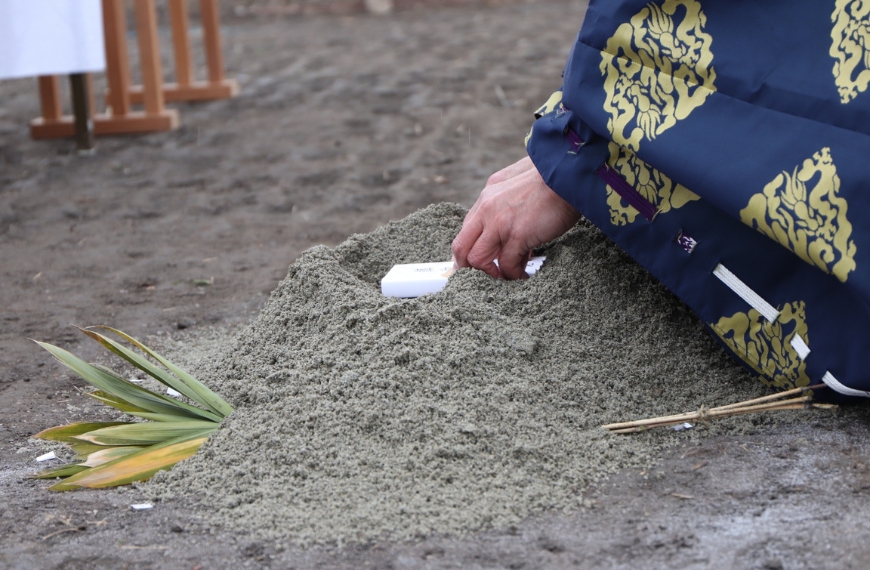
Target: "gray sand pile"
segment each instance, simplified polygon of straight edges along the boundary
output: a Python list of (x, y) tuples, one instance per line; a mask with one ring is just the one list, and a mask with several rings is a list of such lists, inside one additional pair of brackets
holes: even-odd
[(472, 269), (457, 272), (443, 292), (409, 301), (382, 297), (378, 281), (393, 264), (450, 259), (450, 245), (466, 212), (456, 205), (435, 205), (367, 235), (355, 235), (334, 250), (316, 246), (294, 264), (254, 323), (220, 349), (221, 358), (199, 369), (203, 380), (238, 408), (195, 458), (156, 478), (150, 492), (162, 497), (201, 495), (220, 523), (299, 543), (365, 541), (380, 537), (400, 538), (511, 525), (538, 511), (579, 507), (584, 486), (620, 468), (649, 466), (662, 445), (688, 435), (665, 432), (628, 437), (607, 435), (598, 427), (604, 423), (689, 410), (755, 396), (765, 392), (717, 347), (690, 312), (598, 231), (581, 225), (543, 252), (549, 258), (540, 273), (526, 282), (500, 282)]

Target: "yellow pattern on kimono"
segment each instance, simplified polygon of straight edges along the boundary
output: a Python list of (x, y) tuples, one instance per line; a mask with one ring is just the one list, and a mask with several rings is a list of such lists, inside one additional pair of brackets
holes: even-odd
[(838, 195), (840, 181), (828, 147), (823, 149), (806, 160), (791, 173), (783, 172), (765, 186), (763, 192), (752, 196), (747, 206), (739, 213), (743, 222), (778, 242), (806, 261), (845, 282), (850, 272), (856, 268), (855, 256), (858, 247), (851, 238), (852, 226), (847, 217), (848, 202)]
[(808, 344), (805, 308), (804, 301), (785, 304), (776, 322), (770, 322), (754, 309), (750, 309), (748, 313), (736, 313), (730, 318), (724, 317), (711, 327), (732, 351), (752, 368), (760, 374), (764, 383), (774, 388), (782, 390), (807, 386), (811, 383), (805, 371), (805, 363), (798, 355), (791, 342), (795, 335), (800, 335), (804, 342)]
[(603, 108), (609, 114), (608, 127), (614, 141), (637, 151), (643, 137), (652, 140), (697, 109), (715, 89), (716, 72), (712, 66), (713, 56), (711, 49), (712, 37), (704, 31), (706, 17), (698, 0), (666, 0), (659, 5), (651, 2), (626, 23), (622, 24), (608, 41), (602, 56), (600, 70), (605, 79), (606, 100)]
[(835, 59), (833, 73), (842, 103), (847, 104), (860, 93), (866, 91), (870, 82), (870, 3), (866, 0), (836, 0), (835, 9), (832, 15), (833, 27), (831, 34), (832, 44), (829, 53)]
[[(675, 184), (670, 178), (642, 161), (630, 150), (611, 142), (609, 146), (610, 154), (608, 165), (622, 176), (630, 186), (657, 207), (659, 213), (664, 213), (681, 207), (693, 200), (698, 200), (699, 196), (679, 184)], [(610, 209), (611, 223), (618, 226), (634, 223), (639, 213), (635, 208), (627, 204), (615, 190), (607, 186), (607, 203)]]
[[(561, 104), (563, 95), (562, 91), (555, 91), (540, 108), (535, 111), (534, 116), (537, 119), (557, 109)], [(524, 143), (527, 147), (532, 135), (534, 127), (534, 123), (525, 138)]]
[(555, 91), (540, 108), (535, 111), (534, 115), (536, 119), (557, 109), (561, 104), (563, 97), (562, 91)]

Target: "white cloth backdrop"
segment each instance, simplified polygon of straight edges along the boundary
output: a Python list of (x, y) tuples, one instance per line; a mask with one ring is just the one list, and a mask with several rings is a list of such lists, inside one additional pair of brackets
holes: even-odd
[(101, 6), (101, 0), (0, 0), (0, 79), (7, 78), (100, 71), (105, 69), (105, 58)]

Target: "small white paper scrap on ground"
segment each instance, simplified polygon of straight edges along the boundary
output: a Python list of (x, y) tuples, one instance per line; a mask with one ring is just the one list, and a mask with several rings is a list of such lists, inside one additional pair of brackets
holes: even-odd
[(687, 422), (686, 423), (680, 424), (673, 426), (673, 430), (676, 431), (681, 431), (691, 429), (695, 426), (692, 426), (694, 425)]
[(36, 458), (36, 461), (41, 462), (53, 459), (56, 459), (56, 455), (54, 451), (51, 451)]
[[(389, 297), (412, 298), (440, 291), (445, 287), (449, 278), (454, 273), (453, 262), (409, 264), (394, 265), (381, 282), (382, 294)], [(531, 277), (539, 270), (546, 258), (542, 256), (531, 258), (526, 267), (526, 273)]]
[(146, 510), (151, 509), (153, 508), (153, 504), (149, 503), (142, 503), (140, 504), (133, 504), (132, 503), (131, 508), (135, 510)]
[(170, 396), (174, 397), (178, 397), (182, 396), (182, 394), (172, 388), (167, 388), (167, 394)]
[(139, 378), (131, 377), (130, 379), (129, 377), (129, 382), (137, 384), (140, 384), (144, 382), (144, 380)]

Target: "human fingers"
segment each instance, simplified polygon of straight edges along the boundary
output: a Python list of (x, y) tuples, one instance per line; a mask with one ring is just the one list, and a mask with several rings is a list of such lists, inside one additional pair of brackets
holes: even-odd
[(451, 244), (451, 249), (453, 257), (454, 267), (459, 268), (469, 267), (468, 255), (472, 248), (480, 237), (484, 229), (484, 225), (480, 217), (473, 215), (469, 212), (464, 221), (461, 229)]
[(467, 266), (473, 267), (482, 271), (495, 278), (500, 278), (504, 276), (495, 261), (499, 256), (502, 244), (501, 238), (493, 227), (491, 226), (485, 229), (472, 246), (466, 257)]
[[(518, 279), (527, 277), (525, 267), (529, 255), (528, 238), (519, 229), (528, 224), (518, 224), (526, 207), (526, 194), (534, 185), (536, 171), (533, 166), (501, 183), (484, 188), (474, 206), (469, 212), (463, 224), (463, 228), (453, 245), (455, 267), (474, 267), (498, 278)], [(523, 165), (521, 161), (512, 166), (516, 173)]]
[(498, 260), (498, 265), (501, 277), (512, 280), (517, 279), (527, 279), (528, 275), (525, 270), (529, 260), (531, 253), (530, 251), (523, 251), (518, 248), (514, 247), (509, 249), (504, 249), (500, 254)]

